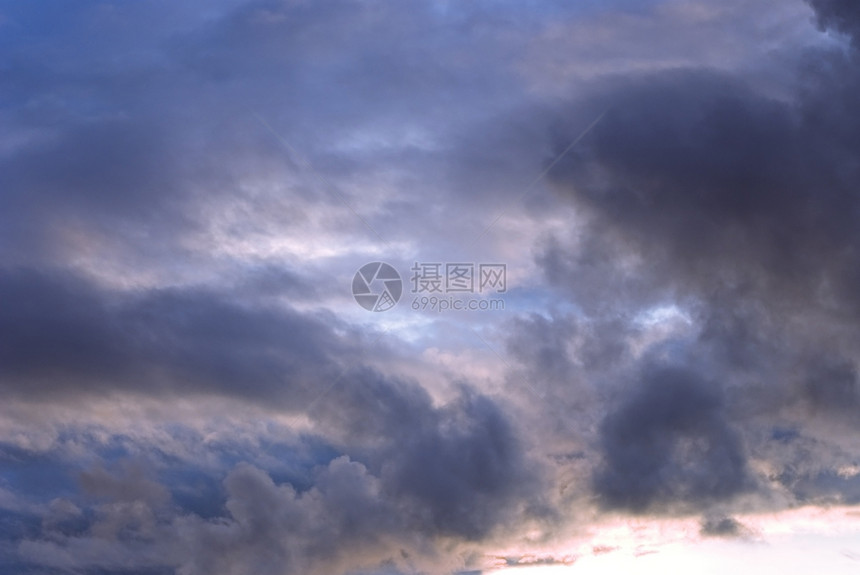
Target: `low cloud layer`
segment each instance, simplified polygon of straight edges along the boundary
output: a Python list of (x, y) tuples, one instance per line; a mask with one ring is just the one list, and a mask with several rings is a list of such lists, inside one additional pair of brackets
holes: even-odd
[[(860, 124), (853, 109), (860, 91), (860, 14), (852, 1), (728, 2), (677, 0), (544, 5), (429, 3), (226, 1), (180, 5), (97, 2), (0, 5), (0, 312), (0, 571), (37, 573), (340, 574), (475, 573), (524, 565), (557, 565), (616, 552), (615, 543), (575, 547), (606, 521), (693, 520), (699, 540), (758, 539), (746, 515), (860, 503), (860, 452), (857, 447), (860, 244)], [(506, 262), (508, 281), (505, 312), (451, 315), (419, 313), (404, 299), (392, 312), (365, 313), (348, 293), (355, 269), (381, 259), (405, 271), (414, 262)]]

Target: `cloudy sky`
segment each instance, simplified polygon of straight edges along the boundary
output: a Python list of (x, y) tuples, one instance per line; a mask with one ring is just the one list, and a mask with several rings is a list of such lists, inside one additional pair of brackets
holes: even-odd
[(577, 1), (169, 0), (0, 1), (0, 573), (115, 575), (427, 575), (753, 572), (778, 565), (783, 573), (855, 573), (860, 559), (860, 4), (852, 0), (585, 0)]

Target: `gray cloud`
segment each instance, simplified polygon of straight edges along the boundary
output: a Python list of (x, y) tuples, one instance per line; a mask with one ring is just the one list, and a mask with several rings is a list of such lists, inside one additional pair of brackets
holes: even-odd
[(731, 517), (719, 517), (718, 516), (705, 518), (702, 523), (701, 530), (702, 534), (709, 537), (723, 537), (732, 538), (745, 535), (748, 531), (739, 521)]
[(524, 456), (513, 428), (499, 408), (486, 398), (467, 395), (457, 404), (443, 412), (441, 421), (431, 427), (410, 432), (396, 447), (398, 453), (405, 453), (402, 457), (391, 456), (382, 466), (383, 477), (394, 492), (417, 504), (420, 516), (432, 523), (433, 530), (477, 540), (486, 536), (494, 526), (502, 524), (525, 511), (527, 516), (546, 512), (533, 494), (540, 493), (539, 472)]
[[(433, 548), (435, 539), (477, 541), (515, 518), (523, 520), (523, 505), (531, 496), (526, 493), (535, 476), (511, 445), (491, 446), (511, 439), (497, 434), (500, 415), (477, 415), (474, 411), (495, 412), (486, 400), (474, 397), (463, 401), (471, 405), (452, 406), (440, 413), (439, 428), (418, 430), (416, 440), (406, 439), (408, 446), (424, 448), (431, 460), (423, 461), (387, 443), (378, 451), (359, 446), (346, 449), (371, 462), (367, 466), (345, 454), (312, 467), (310, 484), (276, 483), (269, 472), (244, 462), (227, 472), (223, 482), (222, 502), (213, 516), (205, 518), (178, 505), (182, 483), (157, 479), (166, 462), (152, 452), (153, 465), (129, 459), (109, 469), (100, 466), (82, 471), (79, 478), (85, 497), (76, 504), (66, 499), (56, 499), (47, 510), (31, 512), (41, 519), (41, 529), (18, 534), (17, 560), (30, 567), (112, 571), (177, 569), (189, 573), (283, 573), (344, 571), (384, 564), (446, 572), (463, 565), (466, 557)], [(408, 428), (395, 432), (408, 437)], [(449, 496), (454, 506), (441, 499)], [(498, 421), (487, 424), (487, 417)]]
[[(754, 93), (737, 78), (703, 71), (671, 71), (639, 80), (624, 81), (606, 97), (613, 110), (585, 146), (555, 176), (577, 182), (571, 189), (582, 206), (590, 209), (610, 237), (615, 233), (647, 253), (648, 265), (676, 281), (693, 282), (696, 290), (737, 288), (763, 290), (779, 298), (803, 298), (813, 304), (829, 296), (852, 309), (856, 304), (848, 286), (858, 271), (850, 254), (858, 243), (854, 218), (856, 199), (850, 184), (857, 167), (849, 134), (856, 130), (852, 117), (817, 94), (803, 97), (799, 103), (784, 103)], [(820, 78), (834, 97), (847, 97), (857, 82)], [(822, 127), (840, 122), (840, 134)]]
[[(599, 428), (598, 447), (586, 456), (603, 458), (592, 483), (604, 506), (638, 512), (692, 513), (741, 499), (753, 492), (773, 504), (784, 487), (796, 501), (832, 497), (852, 500), (853, 484), (835, 469), (854, 460), (856, 453), (845, 445), (837, 428), (856, 418), (856, 318), (860, 307), (856, 292), (858, 236), (858, 123), (847, 105), (860, 91), (855, 52), (812, 48), (793, 63), (793, 88), (775, 95), (744, 74), (695, 68), (639, 73), (602, 79), (574, 106), (577, 111), (610, 108), (605, 118), (589, 137), (549, 174), (561, 196), (572, 199), (584, 222), (574, 241), (549, 236), (536, 258), (560, 297), (567, 297), (594, 326), (611, 319), (621, 324), (616, 336), (600, 338), (609, 354), (602, 365), (587, 361), (582, 336), (573, 326), (548, 327), (528, 345), (513, 335), (514, 349), (554, 349), (551, 362), (528, 354), (520, 356), (547, 380), (562, 380), (555, 366), (565, 357), (568, 387), (581, 380), (601, 381), (607, 392), (593, 399), (596, 411), (608, 413)], [(815, 427), (815, 449), (795, 473), (797, 443), (774, 445), (768, 431), (785, 424)], [(813, 3), (823, 24), (850, 33), (854, 22), (850, 9), (838, 3)], [(788, 480), (755, 477), (747, 461), (752, 457), (785, 472)], [(663, 305), (681, 311), (687, 319), (653, 326), (647, 318)], [(806, 466), (813, 460), (828, 469), (823, 475)], [(655, 370), (657, 365), (695, 366)], [(566, 137), (557, 137), (559, 151)], [(555, 342), (562, 327), (568, 332)]]
[(740, 437), (725, 420), (718, 391), (713, 383), (703, 380), (693, 373), (675, 368), (652, 367), (647, 370), (640, 385), (617, 411), (610, 413), (601, 426), (601, 443), (605, 464), (594, 477), (594, 488), (605, 506), (641, 512), (648, 510), (659, 512), (661, 506), (668, 509), (675, 505), (691, 505), (694, 509), (730, 498), (751, 487), (751, 480), (746, 467), (746, 459)]
[(832, 28), (851, 36), (856, 45), (860, 40), (860, 10), (857, 5), (849, 0), (808, 0), (809, 4), (815, 9), (818, 21), (821, 26), (825, 28)]
[[(553, 3), (527, 9), (516, 3), (228, 2), (197, 4), (91, 2), (29, 6), (0, 1), (0, 232), (0, 387), (8, 404), (0, 421), (3, 569), (55, 572), (226, 573), (450, 572), (476, 568), (487, 545), (559, 538), (600, 513), (704, 515), (703, 535), (737, 535), (742, 511), (805, 503), (856, 502), (858, 490), (849, 464), (858, 456), (844, 430), (856, 431), (857, 387), (858, 169), (857, 56), (817, 37), (804, 2), (778, 7), (775, 2)], [(544, 274), (512, 287), (510, 322), (486, 323), (505, 343), (505, 361), (489, 376), (494, 394), (458, 375), (440, 393), (428, 357), (458, 347), (444, 321), (343, 314), (349, 275), (368, 258), (459, 257), (470, 250), (508, 258), (513, 279), (529, 275), (529, 247)], [(480, 245), (463, 242), (541, 172), (587, 123), (608, 107), (605, 118)], [(857, 38), (856, 10), (847, 2), (811, 0), (821, 26)], [(352, 209), (396, 246), (385, 253)], [(544, 182), (570, 203), (560, 209)], [(796, 38), (820, 40), (818, 47), (793, 45)]]
[(262, 309), (247, 309), (207, 290), (159, 290), (128, 294), (101, 290), (88, 282), (69, 274), (19, 270), (0, 273), (0, 291), (5, 304), (0, 311), (3, 345), (3, 381), (8, 394), (50, 398), (52, 393), (80, 393), (122, 389), (147, 395), (201, 391), (283, 399), (301, 388), (308, 397), (317, 378), (338, 377), (336, 362), (331, 359), (352, 345), (347, 338), (335, 338), (324, 321), (285, 310), (275, 313)]
[[(140, 465), (124, 464), (114, 471), (101, 467), (83, 470), (77, 479), (84, 494), (95, 501), (89, 524), (75, 518), (73, 529), (57, 518), (45, 519), (45, 533), (22, 540), (20, 558), (28, 564), (61, 568), (114, 569), (123, 561), (144, 569), (177, 564), (190, 573), (210, 573), (216, 564), (222, 572), (273, 573), (307, 572), (334, 557), (352, 557), (356, 564), (366, 551), (376, 562), (399, 555), (399, 546), (416, 553), (439, 537), (475, 543), (520, 520), (545, 516), (541, 466), (526, 455), (508, 414), (487, 397), (464, 387), (456, 401), (437, 408), (428, 393), (414, 382), (385, 376), (361, 360), (369, 337), (325, 314), (242, 305), (212, 291), (197, 289), (111, 291), (68, 273), (17, 270), (0, 273), (2, 374), (7, 397), (50, 405), (70, 401), (85, 403), (105, 393), (150, 399), (224, 397), (273, 412), (308, 415), (321, 439), (344, 456), (295, 484), (276, 484), (265, 470), (240, 465), (226, 480), (228, 524), (174, 507), (181, 500), (198, 512), (203, 501), (169, 496), (168, 490)], [(378, 356), (392, 353), (379, 345)], [(223, 471), (206, 471), (206, 478)]]
[[(21, 271), (3, 273), (0, 290), (7, 304), (0, 313), (4, 348), (3, 379), (10, 397), (49, 403), (71, 399), (82, 402), (103, 393), (123, 393), (147, 398), (224, 396), (284, 412), (308, 412), (321, 436), (345, 456), (311, 478), (309, 495), (288, 484), (276, 485), (266, 471), (242, 465), (226, 479), (230, 528), (188, 512), (169, 511), (167, 489), (147, 476), (142, 466), (124, 465), (115, 473), (99, 467), (81, 472), (79, 481), (84, 493), (100, 502), (93, 509), (94, 518), (85, 531), (58, 529), (56, 519), (47, 520), (46, 539), (25, 539), (21, 545), (22, 561), (54, 567), (113, 569), (128, 536), (137, 542), (136, 559), (124, 559), (142, 567), (176, 564), (193, 573), (211, 572), (212, 565), (230, 565), (249, 573), (304, 572), (332, 557), (370, 549), (375, 562), (398, 554), (388, 539), (406, 538), (400, 545), (416, 550), (416, 535), (430, 542), (442, 536), (478, 542), (514, 521), (547, 514), (541, 502), (543, 487), (539, 466), (525, 454), (508, 415), (489, 398), (464, 388), (458, 401), (436, 408), (427, 392), (413, 382), (394, 379), (361, 365), (360, 354), (367, 337), (346, 328), (348, 336), (336, 335), (339, 323), (329, 316), (239, 306), (210, 291), (181, 290), (123, 293), (102, 290), (70, 274)], [(170, 534), (183, 526), (191, 531)], [(325, 400), (313, 403), (326, 390)]]

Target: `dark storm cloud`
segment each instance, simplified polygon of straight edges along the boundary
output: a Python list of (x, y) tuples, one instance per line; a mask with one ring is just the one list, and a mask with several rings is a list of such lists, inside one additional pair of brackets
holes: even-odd
[[(97, 564), (109, 569), (126, 547), (114, 541), (130, 535), (157, 543), (131, 546), (127, 559), (142, 568), (177, 563), (196, 573), (211, 572), (211, 564), (235, 564), (258, 573), (306, 572), (307, 566), (354, 550), (371, 550), (376, 561), (397, 554), (386, 541), (408, 534), (402, 545), (411, 548), (417, 535), (430, 542), (439, 537), (478, 542), (513, 521), (543, 515), (541, 470), (525, 453), (508, 415), (489, 398), (463, 388), (459, 399), (439, 408), (419, 384), (389, 377), (362, 363), (367, 338), (326, 314), (303, 314), (287, 308), (270, 309), (239, 304), (209, 290), (183, 289), (120, 292), (100, 288), (67, 272), (4, 271), (0, 276), (0, 359), (0, 369), (6, 397), (46, 403), (84, 401), (108, 393), (177, 398), (223, 396), (275, 410), (307, 415), (315, 422), (327, 449), (344, 456), (329, 463), (329, 471), (287, 473), (288, 482), (276, 486), (269, 472), (242, 464), (227, 479), (229, 527), (212, 522), (212, 501), (169, 495), (175, 487), (157, 483), (157, 469), (135, 464), (84, 469), (76, 479), (87, 498), (100, 502), (92, 508), (93, 519), (84, 535), (50, 531), (22, 543), (22, 556), (28, 563), (70, 568)], [(188, 501), (190, 510), (171, 511), (170, 502)], [(182, 557), (171, 553), (176, 544), (189, 545)], [(205, 483), (226, 470), (219, 468), (205, 473)], [(183, 524), (191, 531), (168, 535)], [(135, 443), (124, 439), (122, 453)], [(203, 505), (203, 517), (190, 513)], [(109, 552), (98, 549), (107, 544), (117, 547)], [(57, 553), (42, 553), (44, 545)]]
[(807, 0), (811, 6), (815, 9), (819, 23), (822, 27), (834, 29), (851, 36), (856, 46), (860, 47), (860, 7), (857, 3), (850, 0)]
[[(559, 379), (555, 365), (563, 358), (576, 368), (567, 385), (584, 380), (606, 381), (607, 393), (596, 402), (607, 415), (600, 426), (598, 450), (604, 465), (595, 472), (593, 486), (605, 506), (639, 512), (695, 512), (753, 491), (766, 499), (784, 487), (795, 500), (809, 501), (828, 493), (840, 501), (854, 500), (853, 481), (836, 470), (857, 457), (840, 436), (856, 422), (858, 343), (860, 252), (860, 126), (853, 105), (860, 93), (856, 50), (809, 49), (794, 64), (795, 81), (789, 90), (773, 92), (742, 73), (689, 68), (603, 79), (576, 106), (577, 111), (610, 109), (601, 124), (548, 175), (561, 194), (573, 199), (585, 222), (574, 243), (549, 238), (537, 257), (549, 280), (596, 325), (610, 318), (628, 327), (618, 333), (616, 353), (603, 367), (583, 364), (582, 337), (572, 327), (558, 344), (554, 330), (519, 349), (552, 347), (554, 360), (524, 358), (548, 379)], [(669, 304), (688, 314), (671, 338), (632, 346), (651, 312)], [(815, 448), (795, 473), (798, 442), (774, 444), (767, 431), (779, 425), (802, 428), (824, 419), (832, 426), (815, 430)], [(859, 22), (853, 3), (812, 2), (822, 23), (853, 35)], [(767, 485), (774, 477), (754, 476), (747, 459), (753, 456), (786, 474), (780, 486)], [(696, 366), (695, 371), (655, 370), (652, 361), (639, 361), (643, 357), (659, 357), (669, 365)]]
[[(858, 78), (817, 78), (826, 84), (792, 104), (756, 94), (739, 79), (711, 72), (687, 69), (623, 82), (606, 97), (613, 109), (576, 156), (556, 173), (557, 180), (575, 182), (570, 189), (582, 206), (589, 209), (609, 237), (619, 237), (635, 250), (645, 253), (649, 265), (673, 282), (691, 282), (696, 290), (706, 291), (737, 287), (764, 291), (782, 300), (838, 298), (839, 303), (856, 312), (854, 281), (860, 271), (853, 254), (860, 244), (857, 222), (858, 199), (852, 183), (860, 173), (856, 153), (860, 125), (840, 102), (856, 93)], [(836, 65), (848, 72), (848, 63), (837, 61)], [(819, 90), (831, 90), (825, 99)]]
[[(440, 412), (433, 408), (430, 395), (417, 383), (388, 377), (365, 365), (362, 357), (369, 338), (327, 314), (305, 314), (283, 307), (277, 309), (242, 305), (214, 292), (192, 289), (153, 290), (128, 293), (100, 289), (72, 275), (19, 270), (0, 273), (0, 350), (0, 372), (7, 396), (50, 402), (65, 396), (84, 400), (92, 395), (121, 391), (146, 397), (223, 395), (300, 412), (328, 389), (326, 400), (314, 403), (310, 414), (341, 430), (343, 438), (378, 441), (380, 437), (398, 437), (416, 444), (401, 463), (388, 469), (393, 482), (411, 485), (417, 498), (436, 502), (448, 529), (468, 531), (485, 522), (482, 517), (446, 516), (475, 502), (458, 490), (503, 493), (514, 483), (521, 464), (514, 434), (502, 412), (490, 400), (466, 391), (463, 401)], [(462, 470), (463, 475), (443, 475), (438, 480), (451, 480), (444, 502), (434, 487), (423, 487), (419, 477), (432, 483), (432, 460), (442, 468)], [(377, 358), (393, 353), (377, 344)]]
[(688, 371), (675, 368), (649, 367), (631, 397), (605, 419), (600, 430), (601, 446), (605, 463), (594, 479), (594, 489), (600, 495), (602, 504), (609, 508), (620, 508), (638, 512), (670, 509), (676, 505), (690, 505), (693, 509), (737, 495), (751, 486), (741, 439), (725, 419), (722, 403), (716, 385)]
[[(860, 91), (860, 76), (856, 72), (856, 54), (814, 52), (806, 56), (798, 72), (798, 91), (785, 100), (761, 94), (743, 77), (701, 70), (679, 70), (612, 81), (599, 100), (612, 109), (588, 140), (552, 173), (558, 182), (591, 219), (587, 243), (602, 248), (598, 280), (623, 296), (607, 298), (622, 309), (658, 303), (661, 295), (674, 294), (674, 301), (705, 302), (702, 311), (710, 326), (704, 338), (721, 339), (740, 353), (740, 341), (750, 342), (768, 331), (782, 339), (805, 339), (798, 329), (780, 335), (778, 327), (786, 318), (802, 316), (822, 330), (856, 339), (857, 333), (841, 318), (854, 318), (860, 309), (857, 294), (860, 201), (855, 184), (860, 173), (860, 125), (849, 104)], [(565, 269), (583, 261), (550, 246), (542, 261), (550, 279), (570, 284), (578, 294), (587, 293)], [(629, 284), (630, 271), (640, 294), (624, 298), (620, 287)], [(844, 353), (845, 339), (832, 353)], [(585, 265), (584, 286), (591, 285)]]
[[(834, 499), (856, 483), (801, 459), (790, 471), (791, 451), (800, 440), (755, 443), (753, 433), (739, 427), (743, 414), (766, 412), (773, 404), (850, 417), (856, 404), (852, 341), (811, 337), (806, 348), (776, 319), (778, 307), (812, 298), (825, 317), (835, 305), (847, 318), (860, 311), (852, 279), (860, 277), (853, 187), (858, 171), (858, 122), (852, 115), (859, 82), (852, 57), (813, 52), (796, 100), (774, 100), (727, 72), (677, 70), (656, 75), (638, 73), (576, 88), (576, 110), (556, 121), (560, 103), (528, 79), (545, 44), (537, 37), (566, 35), (567, 8), (523, 8), (517, 3), (207, 2), (205, 6), (94, 1), (35, 5), (0, 2), (0, 388), (6, 401), (40, 409), (105, 404), (105, 397), (170, 410), (173, 403), (200, 405), (194, 415), (210, 419), (207, 406), (265, 417), (294, 415), (308, 426), (294, 443), (274, 436), (292, 433), (239, 429), (234, 420), (212, 423), (224, 435), (271, 433), (270, 440), (213, 440), (209, 434), (168, 425), (165, 430), (145, 415), (126, 424), (140, 432), (132, 437), (70, 424), (56, 441), (62, 455), (14, 452), (5, 445), (3, 481), (16, 493), (40, 492), (52, 500), (9, 519), (15, 568), (58, 572), (336, 573), (380, 566), (407, 573), (464, 569), (459, 546), (486, 542), (548, 519), (561, 526), (595, 492), (606, 510), (698, 513), (716, 503), (727, 506), (755, 485), (747, 464), (747, 451), (770, 457), (777, 470), (772, 480), (806, 501)], [(342, 205), (337, 188), (387, 237), (435, 248), (450, 241), (452, 221), (471, 230), (503, 197), (515, 197), (540, 169), (534, 160), (571, 141), (567, 125), (583, 126), (610, 104), (603, 122), (550, 175), (591, 219), (578, 252), (551, 238), (538, 258), (553, 286), (574, 292), (576, 312), (514, 319), (507, 351), (547, 401), (522, 400), (519, 381), (509, 403), (465, 386), (442, 403), (416, 381), (386, 373), (384, 366), (414, 363), (332, 313), (301, 311), (282, 303), (326, 305), (332, 290), (311, 278), (331, 257), (305, 258), (307, 247), (327, 247), (332, 229), (352, 247), (368, 233)], [(703, 330), (654, 344), (638, 313), (652, 305), (689, 302)], [(822, 24), (850, 33), (849, 5), (816, 1)], [(549, 486), (548, 458), (574, 465)], [(802, 348), (793, 378), (779, 350)], [(645, 367), (644, 354), (696, 369)], [(181, 449), (164, 455), (159, 437), (169, 436)], [(787, 392), (757, 380), (785, 376)], [(273, 257), (265, 237), (289, 246)], [(548, 76), (566, 86), (564, 65)], [(142, 454), (144, 463), (119, 463), (115, 459)], [(527, 227), (541, 196), (525, 208)]]
[[(486, 398), (467, 393), (459, 401), (437, 410), (428, 404), (411, 407), (418, 420), (411, 427), (388, 421), (386, 435), (341, 443), (340, 453), (321, 463), (306, 462), (309, 482), (277, 482), (270, 471), (245, 462), (226, 470), (220, 467), (205, 472), (206, 480), (226, 475), (213, 507), (203, 516), (180, 505), (186, 479), (163, 471), (187, 464), (200, 469), (195, 461), (176, 461), (143, 444), (140, 459), (82, 469), (77, 479), (83, 491), (54, 501), (49, 508), (31, 510), (17, 523), (41, 519), (42, 528), (17, 532), (18, 558), (28, 565), (71, 569), (178, 568), (187, 573), (221, 572), (276, 574), (321, 572), (386, 563), (416, 569), (415, 565), (438, 565), (440, 559), (433, 545), (438, 537), (448, 541), (478, 541), (509, 523), (535, 515), (526, 508), (536, 500), (538, 475), (525, 458), (505, 416)], [(245, 459), (259, 457), (263, 447), (245, 445)], [(460, 557), (441, 557), (452, 569), (463, 563)], [(385, 419), (384, 413), (363, 413), (365, 419)], [(227, 444), (217, 447), (226, 451), (241, 447)]]
[(467, 394), (458, 403), (447, 408), (433, 425), (409, 431), (395, 448), (405, 454), (397, 458), (393, 453), (388, 463), (383, 464), (383, 476), (393, 492), (415, 503), (432, 525), (432, 530), (477, 540), (486, 536), (493, 527), (506, 519), (517, 516), (523, 510), (491, 504), (500, 501), (534, 506), (528, 514), (544, 511), (535, 507), (541, 502), (530, 495), (539, 492), (538, 476), (523, 456), (522, 448), (513, 428), (502, 411), (487, 398)]
[[(235, 565), (244, 572), (252, 564), (261, 572), (300, 572), (307, 567), (354, 553), (354, 567), (363, 564), (367, 557), (389, 556), (398, 565), (412, 553), (417, 561), (425, 551), (413, 545), (412, 538), (453, 537), (477, 541), (516, 516), (522, 518), (523, 506), (532, 498), (526, 492), (534, 486), (535, 475), (526, 464), (506, 421), (496, 407), (480, 397), (464, 397), (461, 402), (434, 413), (419, 414), (425, 423), (389, 431), (398, 438), (377, 452), (363, 452), (368, 466), (346, 457), (337, 458), (324, 468), (319, 468), (312, 489), (298, 496), (289, 485), (275, 486), (264, 472), (247, 466), (238, 467), (226, 480), (230, 520), (223, 529), (191, 520), (199, 551), (192, 554), (190, 573), (206, 573), (215, 565)], [(389, 549), (391, 541), (403, 551)]]
[[(139, 446), (153, 462), (148, 465), (132, 460), (84, 469), (77, 478), (82, 493), (68, 492), (64, 498), (8, 518), (10, 537), (18, 548), (7, 556), (29, 569), (48, 568), (94, 571), (178, 569), (188, 573), (224, 572), (273, 575), (332, 572), (386, 564), (403, 566), (411, 573), (419, 564), (439, 570), (440, 562), (455, 570), (464, 560), (452, 554), (452, 542), (476, 541), (523, 518), (534, 476), (515, 444), (502, 444), (511, 438), (500, 413), (484, 399), (473, 397), (424, 417), (434, 422), (417, 429), (391, 429), (392, 438), (377, 438), (377, 445), (354, 443), (340, 448), (355, 455), (341, 455), (308, 468), (309, 482), (274, 481), (272, 472), (247, 463), (202, 472), (206, 481), (223, 478), (223, 486), (206, 505), (206, 515), (182, 505), (189, 478), (164, 472), (187, 463), (198, 469), (196, 482), (201, 482), (199, 462), (168, 460), (145, 444)], [(260, 456), (261, 447), (243, 446), (247, 460)], [(401, 446), (424, 448), (413, 456)], [(435, 547), (438, 537), (447, 543), (444, 551)], [(212, 456), (213, 445), (204, 448)]]
[(336, 356), (346, 357), (352, 343), (331, 331), (334, 319), (307, 316), (285, 309), (277, 311), (244, 307), (213, 292), (193, 289), (122, 293), (101, 290), (71, 274), (16, 270), (0, 272), (0, 330), (3, 383), (6, 395), (50, 399), (55, 394), (75, 395), (112, 390), (135, 391), (144, 395), (201, 391), (253, 397), (285, 398), (298, 389), (311, 394), (312, 378), (332, 378), (338, 373)]

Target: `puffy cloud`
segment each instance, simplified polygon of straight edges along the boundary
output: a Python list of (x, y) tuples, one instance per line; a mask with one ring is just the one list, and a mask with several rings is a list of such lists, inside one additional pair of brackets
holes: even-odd
[[(806, 503), (857, 502), (856, 453), (857, 363), (858, 141), (856, 52), (818, 35), (810, 20), (858, 39), (854, 5), (837, 1), (757, 2), (552, 3), (527, 9), (515, 3), (378, 3), (229, 0), (181, 6), (96, 2), (38, 7), (0, 1), (0, 69), (7, 80), (0, 103), (0, 414), (0, 553), (5, 571), (167, 573), (408, 573), (479, 569), (490, 546), (546, 545), (609, 515), (704, 517), (703, 536), (743, 535), (743, 512)], [(346, 307), (350, 274), (369, 259), (456, 258), (510, 255), (512, 313), (478, 321), (506, 353), (482, 383), (452, 362), (444, 375), (429, 373), (431, 357), (478, 357), (485, 344), (452, 337), (457, 322), (386, 314), (397, 336), (381, 341), (368, 316)], [(461, 242), (525, 189), (532, 191), (519, 211), (506, 213), (480, 246)], [(582, 128), (609, 107), (599, 124), (563, 158), (556, 157)], [(549, 551), (519, 548), (494, 555), (561, 561)], [(568, 204), (540, 189), (547, 181)]]
[[(841, 438), (856, 414), (857, 274), (857, 180), (858, 123), (847, 105), (860, 91), (855, 51), (816, 47), (792, 64), (796, 80), (789, 89), (773, 93), (745, 73), (692, 67), (614, 76), (593, 84), (576, 109), (610, 109), (597, 128), (549, 174), (555, 188), (578, 208), (582, 222), (574, 234), (547, 237), (537, 258), (551, 284), (578, 308), (578, 314), (556, 318), (533, 333), (530, 344), (516, 334), (512, 346), (543, 380), (560, 380), (558, 364), (573, 390), (584, 381), (600, 381), (605, 391), (587, 396), (595, 411), (604, 413), (596, 444), (589, 444), (587, 426), (573, 425), (584, 439), (585, 457), (598, 459), (593, 486), (605, 506), (640, 513), (693, 513), (714, 508), (718, 503), (747, 509), (753, 492), (761, 505), (781, 505), (784, 497), (794, 501), (853, 500), (853, 483), (836, 471), (857, 457)], [(851, 33), (852, 14), (841, 3), (812, 2), (823, 24)], [(589, 339), (577, 325), (600, 326), (612, 321), (619, 325), (613, 334), (599, 338), (607, 352), (601, 365), (589, 359)], [(800, 443), (776, 440), (770, 431), (783, 427), (807, 428), (814, 445), (800, 457)], [(542, 359), (528, 349), (545, 349), (549, 359)]]
[[(267, 471), (243, 462), (228, 472), (223, 482), (223, 499), (216, 514), (205, 518), (180, 506), (169, 490), (182, 488), (182, 484), (162, 483), (139, 462), (127, 461), (113, 471), (99, 467), (82, 471), (79, 481), (88, 499), (81, 500), (83, 509), (68, 499), (56, 499), (45, 511), (30, 511), (42, 519), (40, 530), (18, 532), (17, 559), (32, 567), (91, 570), (176, 570), (181, 573), (283, 573), (347, 571), (386, 563), (408, 569), (419, 568), (434, 572), (447, 572), (465, 564), (466, 550), (452, 555), (435, 547), (434, 540), (476, 540), (503, 526), (504, 520), (521, 517), (528, 483), (517, 483), (531, 472), (527, 469), (510, 470), (507, 463), (488, 464), (480, 458), (397, 462), (404, 454), (389, 448), (383, 455), (386, 462), (379, 475), (345, 454), (313, 468), (310, 486), (276, 483)], [(482, 444), (463, 438), (455, 446), (477, 456)], [(457, 507), (449, 507), (438, 499), (450, 495)], [(461, 477), (458, 485), (451, 485), (451, 478)]]
[[(2, 273), (3, 377), (8, 396), (24, 402), (84, 404), (108, 392), (157, 402), (166, 398), (228, 398), (265, 418), (287, 413), (310, 417), (311, 431), (324, 448), (276, 484), (267, 470), (240, 463), (223, 482), (226, 502), (223, 512), (211, 484), (234, 458), (220, 456), (241, 446), (210, 444), (202, 453), (184, 449), (166, 453), (146, 435), (121, 440), (122, 452), (132, 449), (152, 464), (126, 462), (113, 469), (100, 465), (82, 470), (76, 477), (83, 499), (59, 499), (42, 518), (43, 532), (37, 537), (20, 533), (19, 557), (25, 563), (55, 568), (112, 569), (127, 563), (142, 569), (178, 566), (182, 572), (263, 573), (308, 572), (323, 565), (373, 565), (391, 558), (433, 555), (433, 541), (446, 538), (474, 543), (506, 529), (511, 522), (544, 516), (542, 473), (536, 460), (528, 457), (508, 414), (490, 398), (463, 387), (457, 399), (439, 408), (418, 383), (386, 376), (361, 360), (368, 338), (329, 315), (236, 304), (223, 294), (197, 289), (119, 291), (101, 288), (72, 274), (15, 270)], [(82, 451), (111, 461), (111, 449), (77, 439), (75, 446), (56, 446), (41, 454), (15, 448), (16, 459), (46, 459), (46, 465), (68, 470)], [(265, 444), (238, 457), (273, 464)], [(160, 473), (184, 468), (198, 471), (174, 476), (168, 484), (157, 481)], [(51, 490), (69, 495), (69, 478), (59, 477)], [(202, 439), (174, 430), (169, 432), (179, 443)], [(315, 460), (326, 452), (340, 455), (321, 468)], [(191, 479), (199, 483), (191, 495), (183, 483)], [(72, 438), (85, 431), (73, 426)], [(82, 505), (85, 512), (65, 513)]]
[(594, 478), (594, 487), (604, 505), (611, 508), (623, 508), (637, 512), (688, 505), (695, 509), (730, 498), (752, 487), (739, 435), (726, 421), (716, 385), (702, 379), (693, 373), (675, 368), (652, 367), (647, 370), (631, 398), (616, 411), (608, 414), (601, 427), (601, 445), (605, 463)]

